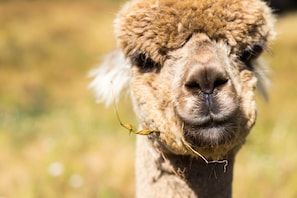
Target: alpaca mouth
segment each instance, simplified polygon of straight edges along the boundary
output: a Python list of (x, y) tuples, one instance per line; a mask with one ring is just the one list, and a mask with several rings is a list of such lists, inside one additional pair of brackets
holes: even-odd
[(224, 120), (216, 120), (209, 118), (205, 118), (205, 122), (201, 123), (196, 123), (198, 124), (184, 122), (184, 136), (186, 140), (194, 146), (203, 147), (209, 147), (218, 146), (224, 144), (225, 144), (236, 138), (237, 134), (238, 124), (237, 125), (237, 120), (233, 118), (231, 118)]
[[(176, 108), (176, 113), (182, 122), (183, 124), (183, 131), (185, 140), (189, 142), (191, 145), (199, 147), (213, 147), (229, 143), (235, 140), (239, 134), (238, 131), (241, 120), (241, 113), (238, 105), (234, 105), (232, 106), (228, 106), (229, 109), (225, 108), (225, 112), (220, 108), (213, 109), (207, 108), (191, 108), (195, 110), (187, 110)], [(236, 102), (233, 103), (237, 104)]]

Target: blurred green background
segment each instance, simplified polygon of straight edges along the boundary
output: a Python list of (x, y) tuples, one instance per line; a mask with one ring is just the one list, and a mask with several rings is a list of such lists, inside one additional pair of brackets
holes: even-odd
[[(122, 0), (49, 1), (43, 0), (20, 1), (16, 0), (1, 0), (0, 6), (0, 198), (42, 198), (63, 197), (67, 198), (86, 197), (134, 197), (134, 135), (129, 135), (127, 131), (120, 127), (112, 108), (106, 109), (103, 105), (97, 104), (92, 93), (87, 87), (91, 80), (86, 76), (102, 59), (103, 54), (107, 53), (115, 47), (112, 26), (112, 21), (123, 2)], [(281, 17), (277, 23), (278, 38), (271, 46), (271, 53), (265, 53), (266, 60), (272, 69), (271, 77), (270, 102), (265, 102), (261, 97), (257, 98), (259, 109), (259, 116), (256, 127), (252, 131), (245, 145), (237, 157), (234, 179), (234, 197), (268, 197), (272, 198), (281, 197), (292, 198), (297, 196), (297, 132), (296, 128), (297, 122), (297, 14), (292, 13)], [(119, 111), (124, 121), (137, 125), (128, 99), (119, 104)]]

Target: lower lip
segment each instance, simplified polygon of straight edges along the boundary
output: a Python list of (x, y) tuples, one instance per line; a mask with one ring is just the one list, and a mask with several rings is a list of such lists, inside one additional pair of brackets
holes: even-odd
[(190, 125), (185, 125), (184, 130), (185, 136), (187, 140), (191, 143), (196, 146), (215, 146), (219, 145), (224, 144), (234, 138), (235, 138), (236, 134), (236, 129), (235, 125), (233, 126), (232, 122), (225, 122), (221, 123), (208, 123), (200, 126)]

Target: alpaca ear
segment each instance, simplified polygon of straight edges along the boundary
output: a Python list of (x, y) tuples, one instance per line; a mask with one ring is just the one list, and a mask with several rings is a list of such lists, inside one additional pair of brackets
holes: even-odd
[(122, 91), (128, 88), (131, 77), (131, 72), (130, 61), (124, 57), (124, 55), (121, 51), (117, 49), (112, 52), (106, 56), (102, 64), (96, 69), (90, 72), (89, 76), (94, 78), (94, 79), (89, 86), (95, 93), (97, 100), (97, 102), (101, 103), (105, 103), (106, 106), (110, 106), (113, 101), (114, 100), (118, 101), (120, 97)]
[(255, 64), (255, 71), (254, 71), (256, 76), (258, 80), (257, 84), (257, 88), (265, 100), (268, 101), (269, 99), (269, 95), (267, 89), (269, 89), (271, 85), (268, 77), (270, 76), (270, 69), (266, 66), (265, 61), (261, 58), (259, 58)]

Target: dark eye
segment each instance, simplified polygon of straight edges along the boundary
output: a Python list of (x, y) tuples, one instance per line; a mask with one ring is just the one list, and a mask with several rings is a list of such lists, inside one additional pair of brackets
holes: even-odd
[(160, 64), (154, 61), (150, 58), (148, 57), (143, 53), (136, 53), (132, 55), (131, 54), (130, 58), (132, 65), (137, 66), (139, 68), (140, 72), (144, 73), (156, 71), (160, 69)]
[(240, 59), (248, 68), (253, 69), (252, 62), (254, 60), (258, 58), (263, 51), (263, 47), (260, 45), (256, 45), (251, 49), (243, 51), (241, 55), (240, 54)]

